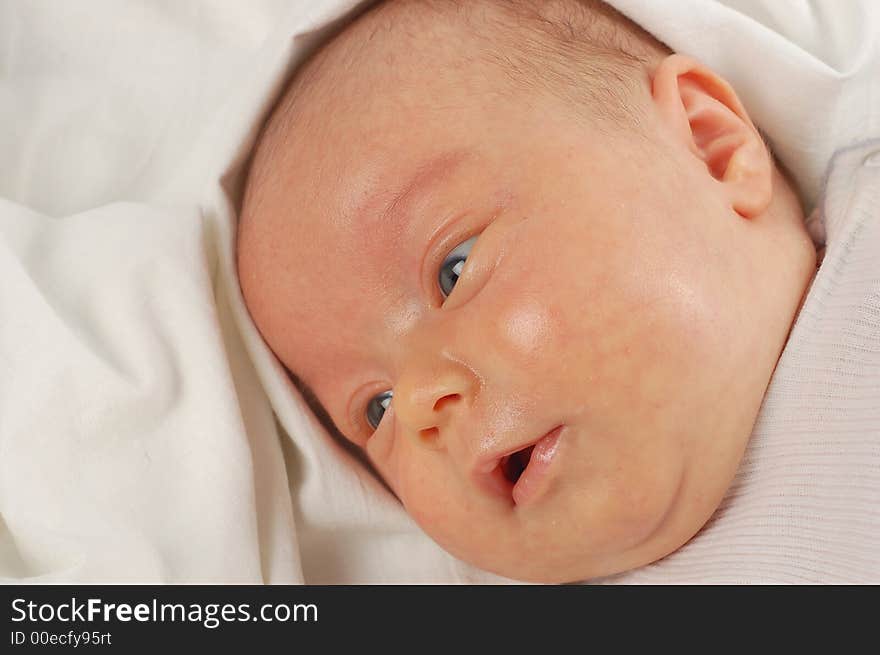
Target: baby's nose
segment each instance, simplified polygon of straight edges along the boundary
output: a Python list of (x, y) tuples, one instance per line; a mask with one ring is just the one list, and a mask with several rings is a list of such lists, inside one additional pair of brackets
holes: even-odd
[(432, 358), (418, 358), (422, 361), (411, 362), (398, 380), (394, 390), (393, 403), (395, 415), (407, 433), (416, 436), (422, 444), (435, 448), (443, 447), (454, 424), (460, 423), (471, 404), (479, 387), (479, 380), (474, 371), (465, 363), (446, 354)]

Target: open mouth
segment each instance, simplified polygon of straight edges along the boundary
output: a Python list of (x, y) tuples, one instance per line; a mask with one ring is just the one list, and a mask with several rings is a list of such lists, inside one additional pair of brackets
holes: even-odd
[(517, 482), (528, 465), (535, 446), (534, 444), (529, 446), (504, 457), (501, 459), (500, 466), (502, 472), (506, 480), (513, 484)]
[(545, 435), (520, 449), (494, 459), (491, 456), (485, 459), (483, 464), (475, 469), (475, 481), (487, 492), (497, 497), (510, 499), (516, 506), (532, 502), (545, 492), (548, 487), (549, 471), (550, 466), (555, 457), (560, 436), (565, 426), (559, 425)]

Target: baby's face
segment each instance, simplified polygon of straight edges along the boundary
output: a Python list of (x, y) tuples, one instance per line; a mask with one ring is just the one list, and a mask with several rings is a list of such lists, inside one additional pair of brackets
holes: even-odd
[(533, 97), (527, 102), (475, 91), (468, 76), (420, 74), (417, 62), (398, 78), (362, 76), (302, 105), (289, 146), (297, 154), (284, 163), (277, 183), (261, 197), (259, 225), (240, 242), (241, 283), (251, 314), (271, 348), (314, 392), (342, 433), (361, 447), (419, 525), (450, 553), (483, 568), (523, 580), (567, 581), (607, 574), (648, 563), (676, 549), (699, 529), (717, 506), (736, 470), (805, 283), (793, 282), (785, 296), (764, 281), (768, 273), (786, 274), (764, 245), (768, 228), (733, 211), (717, 181), (658, 115), (648, 112), (655, 144), (634, 135), (606, 135), (556, 99)]

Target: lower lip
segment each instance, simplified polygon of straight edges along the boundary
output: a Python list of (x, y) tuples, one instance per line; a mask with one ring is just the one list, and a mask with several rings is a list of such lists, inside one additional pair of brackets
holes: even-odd
[(513, 501), (518, 506), (523, 506), (536, 500), (545, 489), (549, 470), (558, 450), (559, 439), (564, 426), (559, 426), (537, 441), (532, 452), (529, 463), (520, 476), (512, 490)]

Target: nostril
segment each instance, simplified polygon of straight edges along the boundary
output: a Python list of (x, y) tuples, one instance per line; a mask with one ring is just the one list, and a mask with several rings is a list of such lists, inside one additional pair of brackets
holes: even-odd
[(438, 399), (435, 403), (433, 407), (434, 411), (439, 411), (444, 407), (451, 403), (455, 402), (460, 398), (460, 394), (448, 394)]
[(418, 432), (419, 439), (425, 444), (428, 445), (433, 445), (437, 440), (439, 436), (439, 432), (438, 428), (434, 427), (432, 428), (423, 429)]

